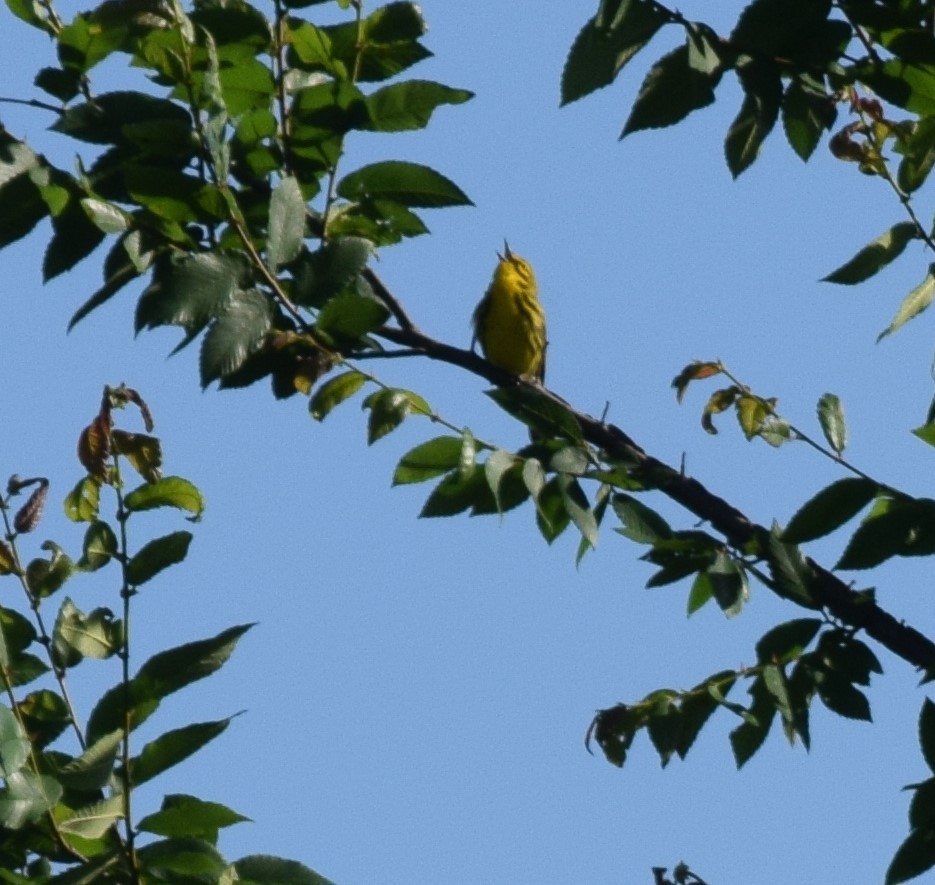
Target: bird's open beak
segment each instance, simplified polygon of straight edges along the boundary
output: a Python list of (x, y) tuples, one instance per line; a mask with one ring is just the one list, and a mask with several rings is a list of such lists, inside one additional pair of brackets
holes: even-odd
[(512, 254), (510, 249), (506, 240), (504, 240), (504, 255), (500, 255), (498, 252), (498, 257), (501, 260), (512, 260)]

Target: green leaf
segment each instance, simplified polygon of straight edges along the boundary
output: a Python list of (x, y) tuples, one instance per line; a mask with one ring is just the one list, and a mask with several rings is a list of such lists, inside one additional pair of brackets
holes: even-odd
[[(87, 732), (89, 742), (123, 726), (125, 719), (129, 719), (132, 730), (152, 714), (163, 698), (193, 682), (211, 675), (228, 660), (241, 636), (249, 629), (251, 625), (239, 625), (228, 629), (210, 639), (191, 642), (157, 654), (147, 660), (126, 687), (120, 683), (108, 691), (100, 699), (89, 717)], [(125, 698), (129, 703), (129, 708), (125, 710)]]
[(190, 836), (206, 840), (212, 843), (216, 842), (219, 829), (250, 820), (221, 804), (202, 800), (196, 797), (182, 794), (172, 794), (164, 797), (160, 811), (148, 815), (138, 822), (137, 827), (141, 831), (169, 837), (179, 837)]
[(565, 474), (560, 474), (557, 479), (565, 510), (573, 523), (578, 529), (582, 537), (592, 548), (596, 548), (598, 539), (598, 528), (597, 521), (586, 496), (579, 482), (572, 476)]
[(881, 499), (851, 538), (835, 569), (863, 569), (875, 567), (893, 556), (926, 555), (935, 552), (935, 503), (929, 499)]
[(400, 459), (393, 476), (393, 485), (399, 485), (426, 481), (447, 473), (460, 465), (463, 442), (461, 437), (439, 436), (417, 446), (409, 451)]
[(335, 407), (355, 394), (367, 381), (365, 374), (352, 370), (336, 376), (319, 387), (311, 398), (309, 405), (310, 414), (318, 421), (322, 421)]
[(714, 598), (726, 616), (732, 617), (740, 613), (744, 604), (749, 597), (749, 589), (745, 573), (735, 560), (721, 549), (716, 553), (714, 562), (705, 570), (711, 582), (711, 587)]
[(79, 202), (73, 193), (64, 210), (52, 216), (53, 236), (49, 242), (43, 260), (43, 281), (46, 282), (71, 269), (91, 254), (104, 239), (105, 233), (89, 217), (83, 207), (83, 201)]
[(116, 653), (122, 643), (122, 622), (114, 620), (113, 612), (107, 608), (97, 608), (87, 615), (80, 611), (69, 598), (65, 598), (59, 610), (52, 635), (54, 656), (57, 665), (68, 668), (74, 666), (85, 657), (96, 659), (107, 659)]
[[(145, 745), (139, 755), (130, 760), (130, 777), (133, 784), (137, 786), (150, 780), (188, 758), (225, 731), (232, 720), (228, 718), (222, 720), (191, 724), (165, 733)], [(163, 833), (163, 835), (185, 835), (187, 834)], [(200, 835), (194, 832), (187, 835)]]
[(919, 120), (904, 147), (905, 154), (897, 170), (897, 182), (901, 190), (906, 194), (911, 194), (924, 184), (935, 163), (935, 117), (926, 117)]
[(362, 404), (363, 408), (370, 411), (368, 422), (368, 446), (394, 430), (412, 413), (428, 416), (432, 414), (431, 409), (427, 402), (415, 393), (398, 388), (378, 390), (367, 397)]
[(639, 130), (669, 126), (679, 122), (693, 111), (711, 104), (715, 101), (714, 89), (720, 78), (720, 70), (708, 73), (694, 69), (689, 62), (689, 46), (686, 44), (665, 55), (651, 67), (645, 78), (621, 134), (621, 138)]
[(30, 749), (30, 743), (12, 710), (6, 706), (0, 705), (0, 776), (8, 778), (23, 767), (29, 759)]
[(10, 773), (6, 778), (6, 787), (0, 790), (0, 825), (13, 830), (19, 830), (28, 823), (36, 820), (55, 806), (62, 794), (62, 787), (57, 781), (46, 775), (37, 775), (31, 771), (26, 769)]
[(118, 729), (108, 734), (104, 735), (87, 748), (79, 758), (70, 760), (65, 764), (57, 767), (55, 773), (58, 780), (68, 789), (82, 791), (94, 791), (104, 789), (109, 783), (123, 737), (123, 729)]
[(418, 80), (409, 80), (380, 88), (366, 98), (372, 128), (377, 131), (392, 132), (422, 129), (427, 126), (435, 109), (443, 104), (457, 105), (473, 98), (473, 93), (466, 90), (450, 88), (434, 81)]
[(32, 231), (39, 222), (49, 214), (49, 209), (38, 188), (27, 173), (20, 174), (4, 182), (5, 170), (0, 166), (0, 249), (24, 237)]
[(384, 303), (373, 297), (345, 292), (329, 300), (319, 313), (316, 329), (336, 342), (352, 346), (368, 333), (380, 327), (389, 318), (389, 312)]
[(345, 176), (337, 185), (338, 195), (350, 200), (370, 199), (384, 197), (408, 207), (442, 208), (454, 206), (473, 205), (470, 199), (450, 180), (427, 166), (403, 161), (384, 161), (365, 166)]
[(756, 160), (764, 140), (772, 130), (778, 117), (782, 98), (782, 84), (778, 67), (774, 63), (752, 61), (737, 67), (737, 73), (744, 90), (744, 98), (740, 111), (728, 130), (725, 145), (725, 154), (730, 171), (735, 179)]
[(774, 663), (783, 664), (790, 663), (800, 656), (817, 635), (822, 626), (822, 621), (814, 618), (802, 618), (784, 622), (771, 629), (761, 637), (756, 646), (757, 661), (762, 664)]
[(906, 296), (892, 321), (886, 329), (878, 335), (877, 342), (896, 331), (909, 321), (915, 318), (929, 307), (935, 294), (935, 265), (929, 267), (928, 273), (922, 282), (917, 286)]
[(136, 851), (141, 867), (147, 879), (151, 878), (156, 881), (176, 881), (184, 877), (198, 877), (199, 881), (216, 881), (229, 865), (213, 846), (201, 839), (178, 837), (149, 843)]
[(96, 95), (92, 101), (66, 108), (50, 129), (79, 140), (95, 144), (132, 145), (140, 138), (140, 132), (146, 132), (147, 140), (180, 143), (192, 139), (192, 122), (190, 114), (184, 107), (169, 100), (135, 91), (117, 91)]
[(267, 263), (274, 274), (280, 267), (296, 258), (304, 241), (306, 204), (297, 179), (293, 176), (285, 176), (273, 191), (270, 201), (267, 241)]
[(83, 839), (97, 839), (101, 837), (119, 820), (124, 817), (124, 796), (116, 794), (92, 804), (76, 810), (70, 815), (59, 823), (58, 828), (63, 834), (81, 837)]
[(724, 699), (736, 681), (737, 675), (732, 671), (723, 671), (713, 675), (689, 691), (683, 698), (681, 705), (681, 720), (677, 748), (680, 758), (684, 759), (697, 737), (701, 729)]
[(919, 741), (924, 759), (930, 770), (935, 774), (935, 704), (927, 697), (923, 702), (919, 723)]
[(852, 258), (823, 279), (823, 281), (847, 285), (855, 285), (870, 278), (902, 254), (909, 242), (919, 237), (915, 224), (911, 222), (899, 222), (873, 241), (865, 246)]
[(804, 607), (819, 610), (822, 606), (814, 600), (811, 588), (815, 577), (813, 568), (797, 546), (780, 541), (778, 527), (774, 526), (766, 540), (769, 557), (768, 561), (770, 576), (772, 580), (772, 589), (779, 595), (791, 600)]
[(298, 862), (265, 855), (251, 855), (238, 860), (234, 863), (241, 885), (333, 885), (333, 883)]
[(872, 721), (869, 702), (864, 694), (845, 678), (834, 671), (824, 670), (816, 675), (816, 687), (819, 698), (829, 710), (847, 718), (868, 721)]
[(672, 529), (664, 519), (656, 512), (635, 498), (626, 494), (618, 493), (613, 496), (612, 503), (615, 512), (623, 525), (619, 532), (626, 537), (638, 543), (653, 544), (660, 540), (672, 537)]
[(474, 507), (479, 507), (489, 512), (496, 510), (496, 505), (486, 479), (485, 471), (482, 465), (475, 465), (471, 471), (454, 470), (444, 476), (440, 483), (433, 489), (419, 514), (419, 518), (442, 517), (453, 516)]
[(843, 407), (839, 398), (834, 393), (826, 393), (820, 397), (817, 408), (818, 417), (824, 436), (836, 455), (841, 456), (847, 444), (847, 430)]
[(26, 578), (32, 594), (39, 598), (45, 598), (58, 591), (75, 571), (75, 566), (71, 559), (56, 545), (48, 541), (43, 543), (42, 548), (50, 551), (50, 559), (34, 559), (26, 566)]
[(141, 295), (137, 305), (135, 320), (135, 332), (167, 325), (178, 325), (191, 332), (200, 331), (209, 321), (223, 312), (241, 290), (241, 285), (247, 281), (247, 270), (243, 256), (237, 253), (205, 252), (191, 255), (173, 255), (160, 258), (155, 265), (152, 281)]
[[(571, 48), (562, 73), (561, 86), (561, 104), (564, 105), (579, 99), (611, 83), (627, 63), (644, 47), (669, 19), (665, 12), (654, 4), (639, 2), (625, 2), (613, 4), (602, 3), (599, 11), (580, 31)], [(612, 14), (608, 14), (607, 6), (616, 6)]]
[(749, 712), (740, 710), (744, 721), (730, 733), (729, 738), (737, 766), (740, 769), (762, 746), (769, 732), (776, 710), (772, 695), (770, 694), (762, 677), (757, 677), (750, 686), (749, 691), (753, 699)]
[(259, 349), (272, 326), (272, 312), (269, 300), (260, 290), (252, 289), (238, 292), (231, 303), (225, 306), (223, 313), (214, 320), (205, 335), (200, 353), (200, 373), (202, 386), (206, 387), (212, 382), (232, 373), (241, 368), (248, 358)]
[(125, 497), (124, 504), (128, 510), (138, 512), (166, 506), (189, 512), (196, 518), (200, 518), (205, 506), (204, 499), (196, 486), (182, 477), (171, 476), (160, 479), (153, 483), (146, 483), (133, 490)]
[(502, 513), (502, 507), (500, 497), (501, 484), (505, 476), (519, 465), (516, 458), (510, 451), (498, 448), (491, 452), (484, 463), (484, 473), (495, 500), (498, 512)]
[(26, 731), (30, 736), (33, 747), (38, 750), (48, 746), (72, 724), (71, 712), (61, 697), (48, 689), (40, 689), (29, 694), (18, 705)]
[(78, 563), (79, 568), (86, 571), (94, 571), (108, 564), (118, 551), (118, 544), (116, 536), (112, 528), (105, 522), (95, 519), (88, 527), (84, 537), (82, 558)]
[(782, 118), (784, 130), (789, 143), (798, 156), (804, 161), (809, 159), (821, 141), (823, 134), (833, 126), (837, 114), (835, 101), (827, 92), (821, 81), (807, 74), (799, 73), (791, 79), (782, 100)]
[(800, 544), (826, 535), (834, 531), (855, 516), (875, 498), (879, 487), (871, 480), (855, 477), (848, 477), (837, 481), (816, 494), (798, 510), (782, 533), (783, 543)]
[(548, 437), (563, 437), (577, 443), (583, 442), (582, 430), (572, 412), (533, 387), (524, 385), (510, 388), (495, 388), (484, 392), (502, 409), (536, 431)]
[(885, 885), (897, 885), (915, 878), (931, 869), (935, 864), (935, 828), (914, 829), (899, 847), (886, 872)]
[(364, 238), (352, 236), (345, 236), (327, 242), (314, 252), (304, 253), (297, 261), (293, 269), (294, 278), (292, 295), (298, 305), (322, 308), (336, 296), (355, 284), (373, 254), (373, 244)]
[(130, 585), (137, 586), (142, 585), (166, 568), (183, 561), (187, 554), (193, 535), (187, 531), (177, 531), (150, 541), (131, 558), (126, 567), (126, 579)]

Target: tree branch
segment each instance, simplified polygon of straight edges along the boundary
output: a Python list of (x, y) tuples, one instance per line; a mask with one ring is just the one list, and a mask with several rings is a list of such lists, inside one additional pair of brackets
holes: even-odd
[[(415, 353), (463, 368), (501, 387), (525, 386), (567, 410), (578, 422), (585, 440), (605, 452), (609, 459), (624, 462), (635, 475), (645, 479), (656, 489), (717, 530), (733, 548), (745, 549), (753, 542), (765, 542), (771, 533), (696, 480), (647, 453), (621, 428), (577, 410), (551, 390), (525, 381), (496, 367), (471, 351), (457, 348), (431, 338), (414, 328), (383, 327), (375, 333)], [(816, 604), (853, 629), (861, 629), (897, 656), (925, 672), (927, 678), (935, 676), (935, 642), (883, 609), (865, 594), (855, 591), (839, 577), (807, 556), (804, 561), (813, 578), (808, 587)], [(757, 543), (757, 547), (766, 550), (766, 543)]]

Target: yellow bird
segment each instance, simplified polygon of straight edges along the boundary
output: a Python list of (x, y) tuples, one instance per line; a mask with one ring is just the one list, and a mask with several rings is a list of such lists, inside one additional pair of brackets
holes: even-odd
[(538, 289), (533, 269), (527, 261), (512, 252), (505, 241), (504, 255), (498, 255), (499, 260), (489, 287), (473, 314), (474, 341), (478, 341), (486, 358), (497, 367), (529, 380), (544, 381), (547, 342), (545, 314), (538, 297)]

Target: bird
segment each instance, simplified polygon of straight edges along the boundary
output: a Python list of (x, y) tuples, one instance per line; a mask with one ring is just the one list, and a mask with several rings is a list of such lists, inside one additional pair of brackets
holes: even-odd
[(478, 341), (487, 360), (497, 367), (529, 381), (544, 383), (547, 342), (545, 314), (538, 297), (538, 289), (534, 272), (529, 262), (512, 252), (504, 240), (504, 253), (498, 255), (498, 262), (488, 289), (473, 313), (472, 321), (474, 333), (471, 348)]

